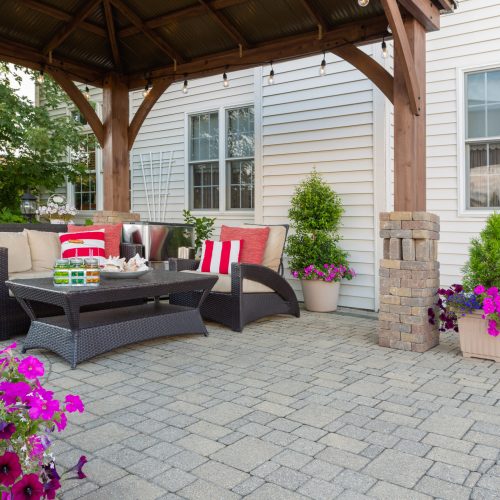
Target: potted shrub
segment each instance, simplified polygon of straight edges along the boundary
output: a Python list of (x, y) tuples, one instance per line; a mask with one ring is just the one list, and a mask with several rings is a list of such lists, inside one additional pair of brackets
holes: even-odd
[(328, 312), (337, 310), (340, 281), (345, 278), (349, 280), (353, 278), (354, 272), (349, 266), (347, 260), (347, 253), (340, 248), (338, 244), (340, 238), (339, 231), (343, 209), (340, 197), (330, 187), (317, 172), (313, 171), (297, 188), (291, 201), (291, 207), (288, 214), (294, 233), (289, 236), (286, 249), (289, 260), (289, 265), (293, 276), (301, 280), (305, 306), (307, 310), (319, 312)]

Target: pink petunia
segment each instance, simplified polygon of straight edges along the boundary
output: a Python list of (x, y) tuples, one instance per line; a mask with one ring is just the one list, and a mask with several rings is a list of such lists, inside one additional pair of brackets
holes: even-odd
[(0, 383), (0, 399), (8, 406), (15, 404), (18, 400), (23, 401), (25, 400), (27, 396), (32, 390), (31, 386), (25, 382), (14, 382), (4, 381)]
[(17, 347), (17, 343), (15, 342), (13, 342), (13, 343), (6, 347), (0, 350), (0, 355), (4, 353), (9, 352)]
[(484, 286), (482, 285), (477, 285), (474, 289), (474, 293), (478, 295), (479, 295), (483, 294), (486, 290)]
[(500, 333), (500, 332), (497, 328), (496, 321), (494, 320), (489, 320), (488, 323), (488, 333), (490, 336), (497, 337)]
[(498, 295), (498, 288), (496, 287), (489, 287), (486, 292), (489, 296), (493, 297), (497, 297)]
[(56, 426), (58, 431), (59, 432), (63, 431), (66, 427), (67, 423), (67, 418), (65, 413), (61, 413), (59, 419), (54, 420)]
[(60, 410), (59, 401), (55, 400), (44, 400), (37, 398), (31, 398), (30, 403), (29, 416), (33, 419), (38, 419), (49, 420), (53, 418), (54, 414)]
[(30, 356), (21, 361), (18, 367), (19, 373), (23, 375), (28, 379), (35, 379), (44, 375), (44, 365), (36, 357)]
[(483, 309), (486, 315), (494, 313), (496, 309), (495, 304), (492, 298), (488, 297), (486, 297), (483, 302)]
[(77, 411), (81, 413), (84, 411), (84, 406), (79, 396), (70, 394), (65, 397), (66, 406), (66, 410), (70, 413), (77, 412)]

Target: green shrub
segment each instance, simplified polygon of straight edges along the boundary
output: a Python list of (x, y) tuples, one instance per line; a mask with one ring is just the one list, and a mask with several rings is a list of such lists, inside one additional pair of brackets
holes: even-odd
[(16, 213), (7, 208), (4, 208), (0, 210), (0, 224), (15, 223), (26, 223), (27, 219), (22, 215), (20, 213)]
[(298, 186), (291, 201), (291, 207), (288, 214), (291, 221), (291, 226), (294, 231), (288, 238), (286, 249), (291, 270), (297, 272), (301, 278), (303, 269), (311, 265), (321, 268), (326, 264), (331, 264), (348, 266), (347, 260), (348, 254), (337, 245), (340, 239), (339, 232), (343, 210), (342, 203), (339, 195), (335, 193), (317, 172), (313, 170), (309, 177)]
[(481, 231), (479, 237), (471, 240), (469, 251), (469, 259), (462, 270), (464, 274), (463, 284), (464, 288), (467, 292), (471, 292), (475, 286), (481, 284), (487, 287), (495, 286), (500, 287), (500, 213), (494, 213), (488, 217), (485, 228)]
[(189, 210), (184, 210), (183, 213), (184, 220), (186, 224), (190, 224), (194, 226), (195, 236), (195, 252), (197, 253), (201, 247), (203, 241), (209, 239), (212, 235), (214, 230), (215, 218), (204, 217), (197, 217), (193, 216)]

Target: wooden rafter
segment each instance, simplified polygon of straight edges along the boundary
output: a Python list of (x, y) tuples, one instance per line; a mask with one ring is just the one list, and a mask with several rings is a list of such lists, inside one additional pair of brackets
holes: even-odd
[(394, 101), (394, 78), (384, 67), (364, 52), (352, 44), (347, 44), (332, 50), (333, 53), (348, 62), (368, 77), (384, 94), (393, 104)]
[(434, 3), (417, 0), (398, 0), (402, 7), (411, 15), (425, 27), (427, 31), (435, 31), (440, 29), (440, 14), (439, 10)]
[(116, 69), (121, 72), (122, 68), (121, 58), (116, 35), (115, 26), (112, 12), (112, 8), (110, 4), (109, 0), (103, 0), (103, 6), (104, 10), (109, 42), (112, 53), (114, 64)]
[[(198, 16), (205, 12), (205, 7), (199, 4), (188, 7), (179, 9), (166, 14), (152, 18), (144, 22), (144, 23), (148, 28), (153, 29), (161, 27), (180, 20)], [(248, 0), (212, 0), (209, 4), (211, 8), (215, 11), (243, 3)], [(136, 26), (130, 26), (119, 31), (119, 37), (124, 38), (139, 33), (140, 29)]]
[(398, 6), (396, 0), (380, 0), (384, 9), (396, 43), (401, 47), (401, 53), (404, 57), (397, 63), (402, 65), (404, 73), (406, 86), (409, 98), (410, 106), (415, 115), (420, 115), (420, 100), (421, 102), (420, 87), (415, 68), (415, 63), (401, 14)]
[(135, 141), (137, 135), (144, 121), (154, 105), (167, 89), (173, 80), (171, 79), (156, 80), (149, 93), (144, 99), (139, 107), (130, 123), (128, 130), (128, 149), (131, 150)]
[(104, 128), (102, 123), (94, 109), (89, 102), (84, 96), (80, 90), (64, 72), (50, 68), (48, 72), (67, 94), (85, 118), (95, 135), (101, 147), (104, 145)]
[(203, 0), (198, 0), (201, 5), (202, 5), (212, 18), (231, 38), (235, 43), (240, 45), (246, 49), (250, 46), (243, 36), (232, 24), (223, 13), (213, 8), (210, 4)]
[(442, 10), (449, 12), (451, 12), (454, 10), (455, 2), (451, 0), (438, 0), (438, 2)]
[[(238, 70), (268, 63), (271, 59), (276, 61), (297, 58), (332, 50), (348, 43), (366, 44), (381, 40), (387, 31), (387, 20), (384, 15), (373, 19), (365, 25), (358, 23), (347, 23), (326, 32), (322, 39), (318, 40), (317, 31), (286, 37), (254, 46), (244, 51), (242, 59), (235, 50), (227, 51), (194, 59), (186, 63), (177, 65), (177, 79), (181, 79), (183, 74), (187, 74), (190, 78), (213, 75), (223, 72), (225, 67)], [(142, 72), (129, 75), (129, 88), (134, 90), (145, 86), (146, 80)], [(150, 75), (153, 79), (169, 77), (173, 76), (173, 68), (169, 66), (150, 71)]]
[[(72, 20), (73, 16), (59, 9), (38, 1), (39, 0), (23, 0), (23, 5), (30, 8), (30, 9), (35, 10), (55, 19), (60, 20), (67, 22)], [(106, 37), (106, 30), (98, 26), (88, 22), (83, 21), (80, 26), (81, 28), (98, 35), (102, 37)]]
[(322, 32), (325, 33), (329, 28), (321, 13), (313, 3), (309, 0), (301, 0), (303, 5), (309, 14), (315, 21), (317, 25), (321, 27)]
[(70, 22), (62, 27), (45, 46), (43, 50), (43, 53), (47, 54), (55, 49), (64, 42), (64, 41), (92, 12), (96, 7), (96, 5), (102, 0), (90, 0), (84, 3), (83, 7), (76, 13)]
[(54, 56), (50, 62), (45, 55), (29, 46), (0, 37), (0, 59), (32, 69), (37, 70), (48, 69), (52, 68), (61, 70), (71, 76), (75, 81), (86, 82), (96, 86), (102, 86), (102, 69), (89, 65), (85, 65), (78, 62), (74, 62), (66, 57), (63, 61)]
[(184, 62), (184, 57), (161, 37), (144, 23), (140, 17), (131, 9), (120, 0), (110, 0), (113, 5), (138, 28), (143, 32), (146, 37), (172, 59), (180, 62)]

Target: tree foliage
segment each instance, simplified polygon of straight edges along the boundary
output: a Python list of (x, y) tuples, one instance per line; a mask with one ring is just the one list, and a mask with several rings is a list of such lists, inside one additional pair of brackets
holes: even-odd
[(500, 213), (493, 213), (487, 220), (485, 228), (480, 233), (479, 237), (471, 240), (469, 251), (469, 259), (462, 270), (464, 274), (463, 284), (464, 288), (467, 292), (471, 292), (476, 285), (483, 285), (488, 288), (493, 286), (500, 287)]
[(294, 234), (289, 235), (286, 250), (292, 270), (301, 270), (312, 264), (318, 268), (323, 268), (324, 264), (347, 265), (347, 253), (339, 247), (341, 218), (344, 212), (340, 196), (334, 192), (319, 174), (314, 170), (297, 188), (291, 202), (291, 207), (288, 214)]
[[(66, 99), (56, 83), (47, 77), (40, 89), (44, 97), (44, 105), (35, 106), (26, 98), (15, 93), (15, 87), (20, 81), (18, 68), (15, 74), (7, 64), (0, 64), (0, 209), (8, 209), (14, 212), (19, 211), (20, 197), (28, 188), (35, 194), (41, 190), (51, 191), (64, 184), (65, 180), (74, 181), (85, 171), (87, 151), (86, 142), (89, 138), (82, 134), (82, 126), (71, 116), (52, 117), (49, 111), (63, 103)], [(24, 70), (34, 78), (34, 74)]]

